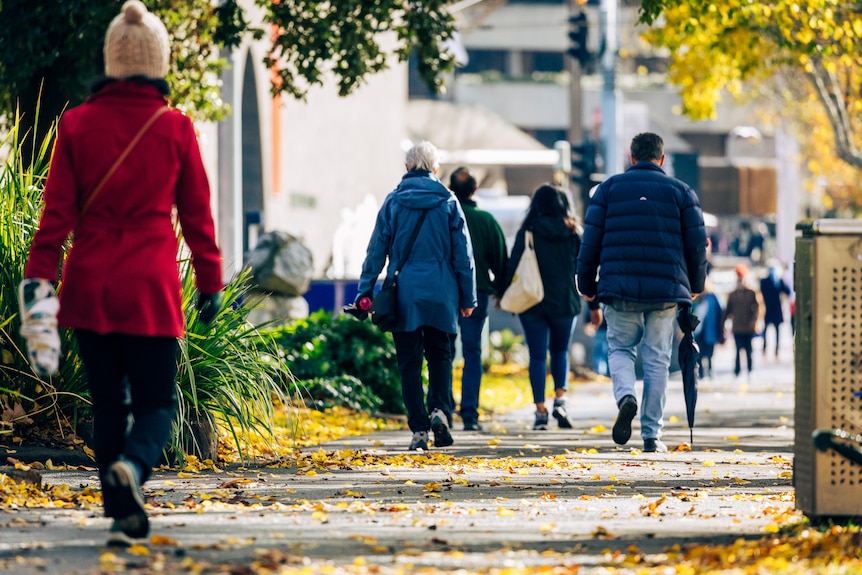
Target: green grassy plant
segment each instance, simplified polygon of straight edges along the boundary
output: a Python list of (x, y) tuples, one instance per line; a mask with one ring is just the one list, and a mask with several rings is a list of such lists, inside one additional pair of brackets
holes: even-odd
[(81, 408), (86, 409), (86, 382), (78, 359), (76, 345), (71, 333), (60, 331), (63, 354), (58, 374), (46, 381), (39, 379), (31, 370), (24, 349), (24, 341), (19, 337), (20, 321), (18, 314), (17, 288), (23, 276), (26, 262), (42, 208), (42, 192), (50, 158), (50, 147), (54, 132), (53, 125), (39, 147), (34, 149), (30, 157), (24, 158), (20, 143), (26, 135), (19, 133), (20, 122), (15, 121), (0, 145), (6, 158), (0, 170), (0, 408), (11, 408), (20, 414), (20, 419), (37, 423), (54, 420), (72, 426)]
[[(285, 393), (295, 382), (274, 340), (249, 322), (247, 317), (253, 308), (242, 304), (249, 286), (249, 273), (246, 268), (225, 287), (223, 307), (210, 326), (203, 325), (194, 306), (195, 298), (194, 278), (189, 260), (183, 260), (181, 267), (183, 278), (183, 304), (188, 321), (186, 338), (181, 341), (178, 380), (179, 414), (170, 450), (181, 463), (184, 453), (207, 453), (206, 445), (202, 445), (201, 429), (214, 431), (217, 426), (228, 430), (241, 457), (252, 435), (273, 441), (275, 406), (289, 404), (291, 393)], [(203, 441), (209, 440), (205, 431)]]

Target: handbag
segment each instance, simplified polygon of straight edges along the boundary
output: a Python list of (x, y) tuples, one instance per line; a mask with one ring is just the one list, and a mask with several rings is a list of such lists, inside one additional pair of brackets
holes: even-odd
[(534, 248), (532, 231), (525, 231), (525, 247), (517, 266), (511, 283), (504, 293), (499, 305), (503, 310), (518, 314), (523, 312), (541, 302), (544, 298), (544, 288)]
[(407, 245), (404, 256), (399, 266), (392, 275), (387, 276), (380, 290), (373, 297), (370, 311), (372, 323), (385, 332), (393, 330), (397, 323), (399, 314), (398, 305), (398, 283), (397, 279), (402, 266), (406, 261), (418, 235), (420, 229), (427, 214), (427, 210), (423, 210), (413, 230)]

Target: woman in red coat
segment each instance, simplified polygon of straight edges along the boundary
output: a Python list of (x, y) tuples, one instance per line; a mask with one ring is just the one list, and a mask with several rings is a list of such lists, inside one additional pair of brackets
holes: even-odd
[(31, 249), (21, 290), (23, 309), (55, 279), (65, 240), (74, 231), (73, 243), (63, 268), (57, 324), (74, 330), (88, 378), (94, 414), (95, 453), (103, 490), (105, 515), (114, 519), (108, 543), (127, 544), (148, 534), (149, 526), (140, 486), (148, 478), (170, 436), (176, 409), (175, 382), (178, 338), (185, 336), (178, 265), (178, 240), (174, 225), (176, 216), (191, 254), (200, 296), (197, 302), (205, 322), (215, 315), (222, 286), (221, 258), (215, 238), (209, 187), (192, 122), (179, 111), (167, 108), (168, 35), (163, 23), (138, 0), (128, 0), (107, 31), (104, 49), (106, 78), (95, 86), (93, 93), (82, 105), (65, 112), (60, 123), (44, 194), (45, 206)]

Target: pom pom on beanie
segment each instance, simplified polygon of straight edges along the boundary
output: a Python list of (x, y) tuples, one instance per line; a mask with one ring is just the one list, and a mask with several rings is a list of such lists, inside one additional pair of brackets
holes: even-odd
[(120, 14), (113, 19), (106, 33), (104, 47), (105, 75), (114, 78), (124, 78), (138, 75), (153, 78), (163, 78), (167, 75), (169, 62), (169, 42), (166, 28), (159, 18), (149, 12), (141, 0), (129, 0), (124, 3)]

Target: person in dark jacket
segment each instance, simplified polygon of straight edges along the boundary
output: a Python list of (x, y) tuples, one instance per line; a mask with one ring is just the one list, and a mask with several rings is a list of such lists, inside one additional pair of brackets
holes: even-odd
[[(434, 446), (444, 447), (454, 443), (450, 432), (452, 405), (452, 339), (457, 329), (457, 318), (470, 316), (477, 304), (474, 263), (469, 233), (463, 212), (456, 198), (436, 177), (439, 164), (437, 148), (429, 142), (420, 142), (409, 149), (406, 155), (406, 172), (397, 188), (386, 197), (379, 211), (362, 268), (355, 305), (372, 294), (379, 275), (388, 259), (387, 274), (391, 275), (401, 266), (398, 276), (398, 322), (392, 331), (409, 427), (413, 434), (409, 450), (428, 449), (428, 430), (434, 430)], [(422, 378), (423, 355), (428, 362), (429, 389), (426, 409)], [(426, 215), (411, 250), (406, 254), (408, 243), (423, 211)]]
[(466, 431), (482, 430), (478, 420), (478, 409), (481, 381), (483, 373), (481, 350), (481, 337), (488, 314), (489, 298), (501, 296), (508, 256), (505, 237), (499, 224), (491, 214), (478, 208), (476, 203), (472, 198), (477, 189), (476, 179), (466, 167), (459, 167), (450, 176), (450, 188), (455, 194), (464, 212), (471, 240), (476, 272), (477, 306), (471, 315), (459, 318), (462, 352), (464, 363), (462, 375), (460, 414)]
[[(24, 306), (35, 285), (52, 291), (65, 242), (74, 229), (73, 244), (63, 265), (59, 302), (58, 326), (73, 329), (87, 377), (94, 418), (94, 450), (102, 488), (105, 515), (113, 520), (107, 543), (128, 545), (147, 536), (149, 528), (141, 487), (161, 459), (164, 446), (169, 441), (176, 412), (175, 376), (177, 371), (178, 339), (185, 335), (179, 275), (175, 214), (191, 253), (199, 294), (200, 317), (206, 321), (215, 316), (222, 287), (221, 261), (210, 204), (210, 190), (192, 120), (166, 105), (169, 46), (166, 26), (138, 0), (128, 0), (107, 29), (104, 46), (105, 76), (82, 105), (65, 112), (61, 118), (44, 193), (45, 205), (30, 251), (22, 287)], [(134, 148), (127, 147), (140, 134)]]
[(693, 332), (699, 349), (699, 378), (706, 376), (713, 378), (712, 360), (716, 344), (724, 343), (724, 313), (719, 299), (710, 289), (708, 277), (703, 291), (694, 301), (694, 310), (700, 322)]
[(789, 298), (791, 294), (791, 289), (783, 279), (777, 266), (770, 266), (767, 277), (760, 279), (760, 292), (765, 308), (763, 334), (763, 354), (767, 354), (767, 332), (771, 326), (775, 333), (775, 357), (778, 357), (780, 346), (780, 325), (784, 322), (782, 295)]
[(638, 345), (642, 343), (643, 379), (641, 432), (646, 452), (666, 451), (667, 447), (660, 440), (678, 305), (691, 305), (693, 296), (703, 291), (707, 266), (705, 225), (697, 196), (688, 185), (667, 175), (662, 167), (665, 160), (662, 138), (655, 133), (642, 133), (633, 138), (630, 148), (631, 164), (624, 173), (612, 176), (598, 186), (586, 211), (583, 238), (578, 264), (578, 288), (588, 301), (600, 300), (608, 325), (609, 363), (615, 399), (619, 410), (612, 434), (616, 444), (625, 445), (631, 437), (631, 423), (637, 412), (635, 363)]
[(736, 287), (728, 296), (723, 321), (732, 320), (732, 331), (736, 348), (734, 373), (738, 378), (742, 373), (741, 356), (745, 354), (747, 366), (747, 378), (749, 378), (753, 368), (752, 359), (752, 341), (757, 331), (757, 324), (762, 308), (760, 294), (746, 285), (747, 278), (749, 271), (746, 265), (741, 264), (736, 267), (737, 283)]
[(565, 192), (550, 184), (544, 184), (534, 192), (525, 218), (517, 233), (506, 271), (505, 286), (509, 287), (525, 247), (525, 231), (531, 231), (545, 296), (542, 301), (519, 315), (529, 350), (529, 374), (536, 411), (533, 429), (544, 430), (548, 427), (549, 415), (546, 405), (545, 391), (547, 375), (547, 356), (550, 351), (550, 368), (555, 394), (552, 413), (561, 428), (572, 428), (564, 400), (569, 376), (569, 346), (576, 319), (581, 310), (581, 300), (575, 286), (576, 265), (580, 243), (576, 220), (571, 216), (569, 202)]

